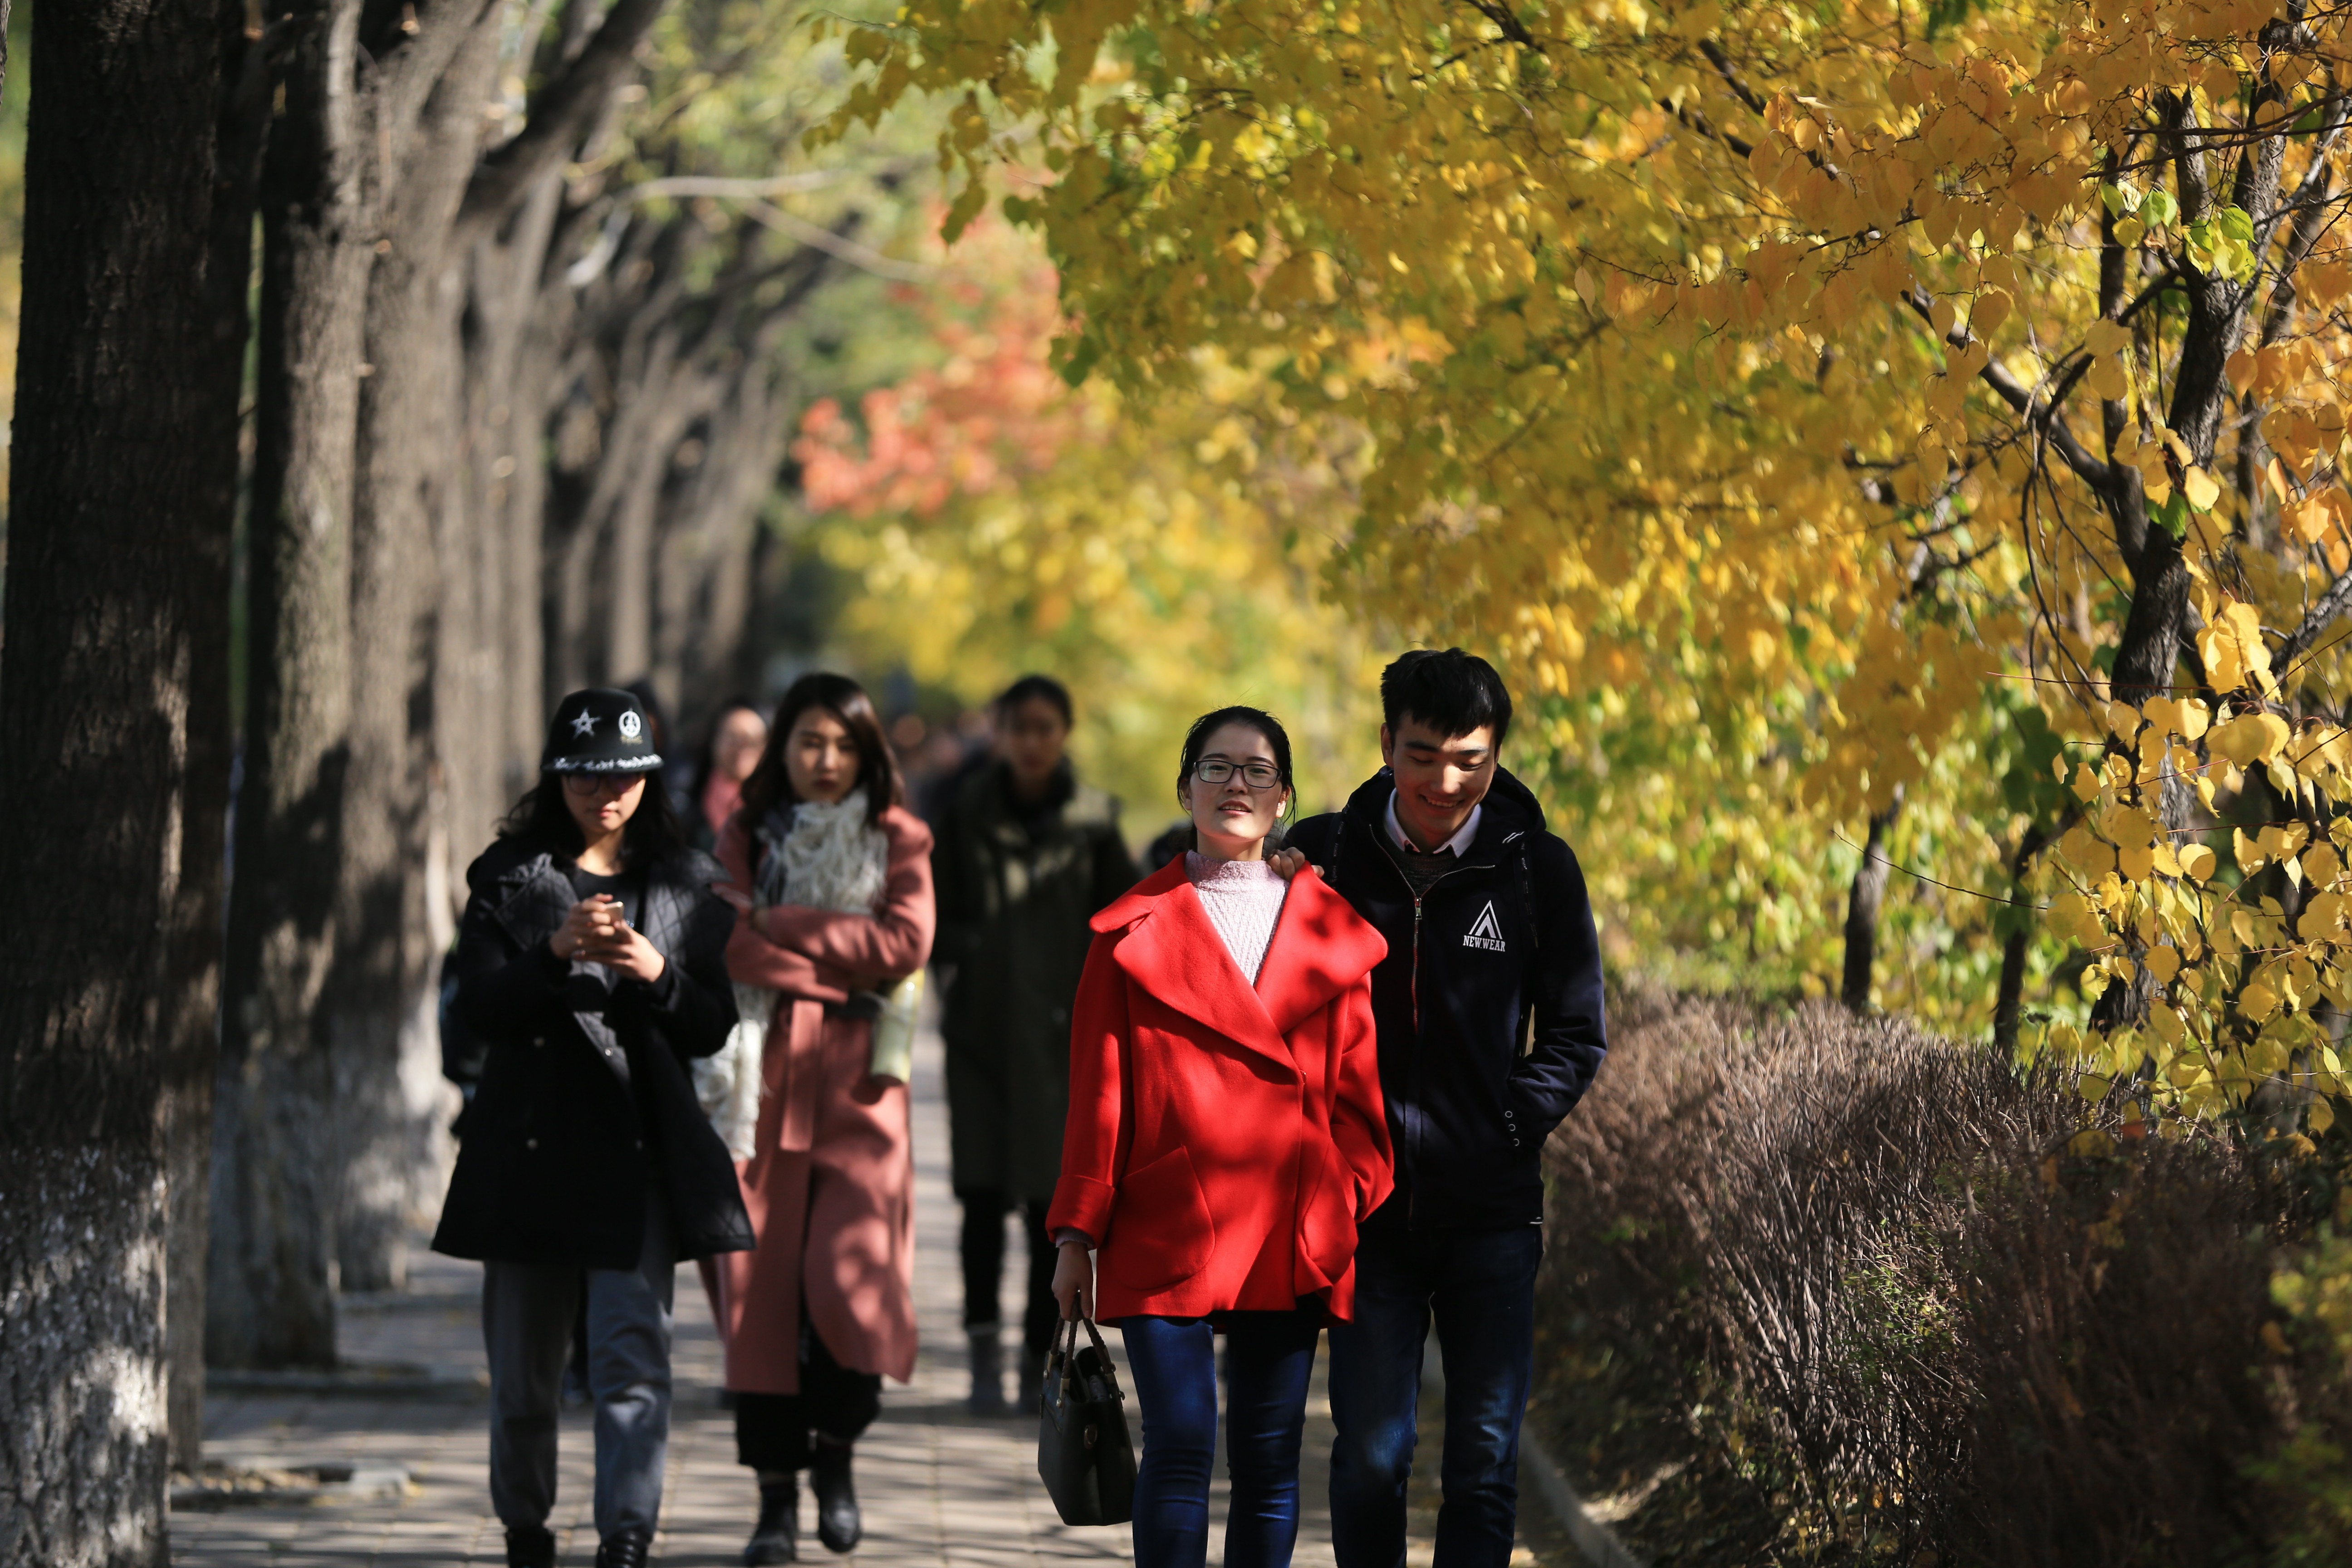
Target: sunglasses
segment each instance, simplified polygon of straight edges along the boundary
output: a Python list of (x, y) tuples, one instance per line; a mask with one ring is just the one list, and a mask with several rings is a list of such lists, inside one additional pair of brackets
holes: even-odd
[(567, 793), (583, 799), (605, 791), (617, 797), (645, 780), (646, 773), (641, 772), (615, 773), (592, 773), (568, 772), (562, 774)]

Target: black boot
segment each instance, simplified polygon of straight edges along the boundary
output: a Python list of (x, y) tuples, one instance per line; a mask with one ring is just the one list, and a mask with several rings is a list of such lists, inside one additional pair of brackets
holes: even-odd
[(629, 1531), (600, 1542), (594, 1561), (595, 1568), (646, 1568), (651, 1539), (647, 1535)]
[(761, 1505), (758, 1521), (743, 1553), (743, 1563), (751, 1567), (797, 1563), (798, 1485), (796, 1477), (788, 1471), (781, 1480), (760, 1482)]
[(1016, 1413), (1024, 1416), (1037, 1414), (1043, 1387), (1045, 1355), (1044, 1352), (1024, 1347), (1020, 1362), (1020, 1385), (1013, 1405)]
[(551, 1532), (542, 1526), (518, 1526), (506, 1529), (506, 1559), (509, 1568), (554, 1568), (557, 1561), (557, 1542)]
[(862, 1521), (852, 1481), (852, 1444), (819, 1434), (816, 1437), (810, 1469), (812, 1489), (817, 1501), (819, 1540), (832, 1552), (845, 1554), (856, 1547), (862, 1536)]
[(998, 1325), (989, 1324), (971, 1327), (968, 1331), (971, 1386), (967, 1406), (972, 1414), (984, 1416), (1002, 1415), (1007, 1411), (1002, 1386), (1001, 1331)]

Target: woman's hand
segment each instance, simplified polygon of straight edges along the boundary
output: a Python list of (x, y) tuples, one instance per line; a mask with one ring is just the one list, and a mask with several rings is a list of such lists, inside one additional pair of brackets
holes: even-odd
[(572, 905), (562, 924), (549, 939), (551, 948), (556, 957), (566, 962), (590, 955), (583, 950), (607, 941), (625, 923), (621, 902), (608, 895), (598, 894)]
[(650, 984), (659, 979), (667, 968), (665, 957), (642, 933), (619, 918), (615, 910), (615, 923), (609, 932), (583, 948), (580, 955), (589, 961), (604, 965), (625, 977)]
[(1057, 1247), (1057, 1258), (1051, 1288), (1065, 1320), (1091, 1316), (1094, 1303), (1094, 1268), (1088, 1247), (1078, 1240), (1063, 1240)]

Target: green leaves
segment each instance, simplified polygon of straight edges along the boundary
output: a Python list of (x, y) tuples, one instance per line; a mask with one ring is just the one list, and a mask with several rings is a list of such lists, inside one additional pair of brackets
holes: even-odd
[(2201, 270), (2242, 283), (2252, 281), (2260, 265), (2252, 247), (2254, 231), (2251, 216), (2233, 205), (2221, 208), (2213, 217), (2189, 224), (2184, 237), (2189, 259)]

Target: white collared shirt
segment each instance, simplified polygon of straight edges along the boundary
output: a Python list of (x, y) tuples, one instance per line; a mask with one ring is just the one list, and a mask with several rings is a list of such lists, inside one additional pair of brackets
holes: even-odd
[[(1461, 829), (1440, 847), (1440, 851), (1451, 849), (1458, 858), (1465, 858), (1474, 842), (1483, 812), (1483, 803), (1474, 806)], [(1386, 826), (1393, 842), (1401, 848), (1412, 853), (1420, 853), (1401, 826), (1396, 806), (1397, 792), (1392, 789), (1386, 809)]]

